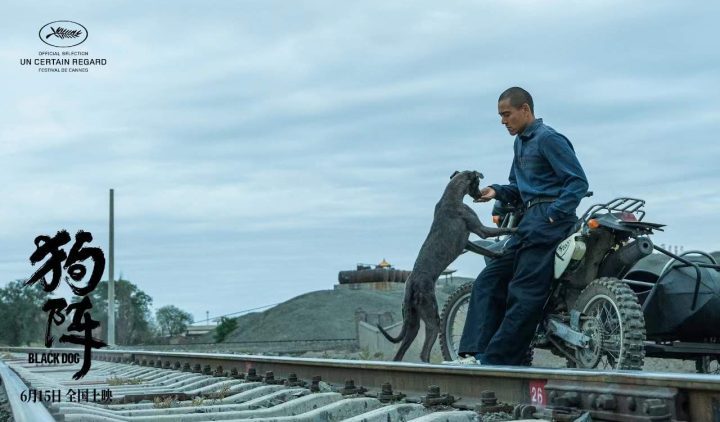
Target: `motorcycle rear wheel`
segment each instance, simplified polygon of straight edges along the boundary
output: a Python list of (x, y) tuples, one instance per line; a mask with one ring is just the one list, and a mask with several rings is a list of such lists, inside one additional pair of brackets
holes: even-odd
[(574, 305), (574, 309), (579, 310), (584, 317), (581, 323), (581, 331), (590, 338), (590, 348), (574, 351), (577, 363), (568, 360), (568, 367), (641, 370), (644, 362), (644, 342), (646, 337), (644, 317), (636, 295), (627, 284), (614, 277), (603, 277), (593, 281), (581, 292)]

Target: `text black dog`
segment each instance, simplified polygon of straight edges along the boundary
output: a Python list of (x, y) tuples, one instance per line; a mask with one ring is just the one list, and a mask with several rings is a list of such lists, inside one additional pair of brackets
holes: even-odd
[[(440, 322), (435, 293), (435, 283), (442, 273), (463, 251), (467, 244), (471, 232), (483, 238), (497, 236), (510, 233), (510, 229), (489, 228), (483, 225), (474, 211), (463, 202), (464, 195), (469, 195), (475, 198), (479, 197), (479, 182), (483, 175), (473, 170), (454, 173), (435, 209), (433, 222), (428, 235), (421, 248), (411, 273), (406, 282), (403, 310), (403, 325), (398, 337), (392, 337), (378, 324), (379, 329), (388, 340), (394, 343), (402, 342), (394, 360), (400, 362), (419, 330), (421, 318), (425, 325), (425, 339), (421, 353), (421, 361), (429, 362), (431, 349), (439, 333)], [(473, 249), (479, 253), (494, 257), (494, 253), (478, 246)]]

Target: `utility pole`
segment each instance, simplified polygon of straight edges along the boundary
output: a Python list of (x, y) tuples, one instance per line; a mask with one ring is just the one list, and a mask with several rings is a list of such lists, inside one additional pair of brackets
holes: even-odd
[(209, 311), (206, 311), (206, 325), (209, 325), (210, 324), (209, 315)]
[(110, 189), (109, 196), (109, 269), (108, 292), (108, 346), (115, 346), (115, 314), (114, 267), (114, 189)]

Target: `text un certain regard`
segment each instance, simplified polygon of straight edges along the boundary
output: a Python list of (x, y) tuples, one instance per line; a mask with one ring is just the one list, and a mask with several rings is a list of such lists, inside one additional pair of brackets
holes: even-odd
[(71, 59), (67, 58), (57, 59), (49, 58), (51, 59), (41, 59), (37, 58), (33, 60), (33, 64), (42, 66), (47, 65), (106, 65), (108, 59), (97, 59), (75, 58)]

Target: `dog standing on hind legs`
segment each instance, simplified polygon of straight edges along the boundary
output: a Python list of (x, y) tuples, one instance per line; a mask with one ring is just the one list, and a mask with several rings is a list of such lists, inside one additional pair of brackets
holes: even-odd
[[(492, 228), (483, 225), (474, 211), (462, 201), (467, 194), (475, 198), (479, 197), (479, 183), (484, 175), (475, 171), (456, 172), (453, 175), (434, 211), (434, 219), (429, 233), (420, 250), (411, 273), (406, 282), (403, 306), (403, 325), (398, 337), (391, 337), (380, 325), (376, 326), (388, 340), (394, 343), (402, 342), (394, 358), (395, 362), (402, 360), (409, 347), (418, 334), (421, 319), (425, 324), (425, 339), (421, 353), (421, 360), (428, 363), (431, 349), (439, 333), (440, 321), (435, 293), (435, 283), (442, 273), (463, 251), (468, 243), (469, 233), (474, 233), (482, 238), (492, 237), (512, 233), (511, 229)], [(495, 256), (493, 252), (478, 246), (472, 249), (484, 255)]]

